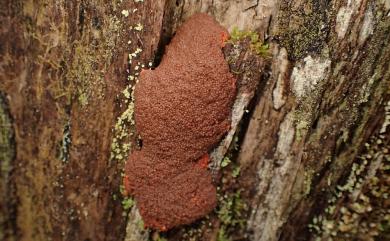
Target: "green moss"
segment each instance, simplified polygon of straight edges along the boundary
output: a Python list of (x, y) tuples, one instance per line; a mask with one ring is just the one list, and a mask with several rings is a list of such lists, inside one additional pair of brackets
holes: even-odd
[(232, 172), (232, 176), (233, 178), (237, 178), (240, 174), (240, 170), (241, 170), (239, 166), (237, 166), (233, 168)]
[(254, 43), (258, 42), (259, 40), (259, 36), (256, 32), (252, 31), (244, 31), (240, 30), (236, 27), (234, 27), (231, 32), (230, 34), (230, 38), (233, 43), (235, 43), (239, 41), (243, 40), (246, 38), (250, 38), (251, 42)]
[(81, 106), (84, 106), (88, 104), (89, 97), (94, 93), (92, 91), (102, 90), (100, 86), (97, 90), (92, 90), (92, 77), (97, 82), (102, 82), (102, 77), (100, 74), (96, 74), (93, 68), (93, 65), (97, 64), (97, 60), (92, 54), (92, 50), (87, 47), (82, 45), (82, 43), (78, 43), (80, 44), (75, 48), (74, 60), (71, 67), (69, 72), (67, 78), (71, 80), (75, 89), (75, 94)]
[(230, 158), (228, 157), (224, 157), (222, 161), (221, 162), (221, 167), (223, 168), (228, 166), (231, 162)]
[[(98, 31), (95, 29), (85, 28), (84, 30), (82, 39), (74, 43), (74, 49), (71, 55), (72, 61), (67, 74), (66, 79), (71, 81), (71, 86), (70, 90), (73, 94), (73, 98), (77, 99), (81, 106), (86, 106), (91, 100), (91, 98), (103, 98), (107, 86), (104, 77), (106, 72), (111, 64), (115, 46), (119, 36), (122, 25), (118, 18), (114, 15), (109, 15), (106, 20), (107, 25), (103, 28), (99, 29), (99, 34), (96, 32), (92, 34), (92, 31)], [(96, 42), (96, 45), (90, 44), (92, 42)], [(95, 38), (92, 40), (89, 38)]]
[(250, 46), (253, 51), (260, 56), (264, 57), (268, 57), (270, 56), (269, 49), (269, 44), (261, 42), (260, 38), (257, 32), (253, 31), (244, 31), (240, 30), (236, 27), (234, 27), (230, 35), (230, 39), (229, 42), (235, 44), (246, 39), (250, 39)]
[(253, 43), (252, 47), (257, 54), (261, 56), (266, 56), (268, 57), (270, 55), (269, 50), (269, 44), (265, 44), (258, 42), (254, 44)]
[(79, 92), (78, 99), (79, 103), (83, 106), (86, 106), (84, 105), (88, 104), (88, 97), (87, 93), (81, 92)]
[(330, 12), (329, 9), (329, 5), (323, 1), (309, 0), (304, 0), (297, 5), (297, 3), (291, 3), (291, 1), (283, 0), (280, 4), (277, 22), (277, 24), (273, 29), (274, 38), (279, 40), (280, 44), (287, 49), (290, 58), (296, 60), (306, 56), (308, 52), (320, 53), (324, 45), (329, 29), (328, 24)]
[(224, 225), (230, 226), (234, 226), (238, 225), (243, 226), (245, 219), (241, 218), (243, 217), (243, 212), (246, 208), (246, 206), (244, 202), (243, 202), (241, 198), (240, 191), (237, 191), (237, 192), (226, 198), (222, 200), (219, 211), (218, 212), (218, 216), (221, 221)]
[(218, 240), (221, 241), (229, 240), (228, 230), (232, 230), (236, 228), (243, 228), (245, 224), (246, 220), (243, 213), (247, 210), (247, 205), (242, 201), (240, 191), (235, 192), (235, 193), (225, 196), (219, 198), (219, 207), (217, 213), (219, 219), (221, 223), (220, 229), (218, 233)]
[(217, 241), (232, 241), (232, 239), (227, 236), (226, 232), (224, 227), (221, 227), (218, 232), (217, 239)]
[(129, 198), (124, 198), (122, 201), (122, 206), (124, 210), (128, 210), (134, 206), (135, 204), (135, 203), (134, 199), (127, 197)]

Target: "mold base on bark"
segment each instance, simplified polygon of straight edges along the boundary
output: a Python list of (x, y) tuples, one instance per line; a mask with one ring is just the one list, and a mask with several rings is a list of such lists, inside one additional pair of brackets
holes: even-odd
[(235, 94), (235, 81), (224, 58), (222, 50), (223, 37), (227, 35), (226, 31), (208, 15), (198, 14), (192, 17), (179, 29), (169, 46), (159, 66), (154, 70), (143, 71), (135, 89), (135, 112), (136, 128), (142, 139), (142, 147), (131, 154), (126, 166), (127, 190), (134, 195), (145, 223), (148, 227), (165, 230), (181, 224), (188, 224), (210, 212), (215, 205), (215, 188), (211, 182), (211, 176), (200, 161), (211, 148), (216, 145), (229, 128), (230, 124), (229, 118), (231, 105)]

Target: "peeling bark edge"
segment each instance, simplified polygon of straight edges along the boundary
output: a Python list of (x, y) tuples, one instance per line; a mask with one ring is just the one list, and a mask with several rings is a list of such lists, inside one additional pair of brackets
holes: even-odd
[(255, 54), (250, 48), (250, 44), (248, 39), (245, 40), (235, 44), (228, 43), (224, 50), (225, 58), (229, 63), (230, 71), (236, 73), (237, 83), (237, 94), (232, 108), (231, 119), (231, 127), (229, 131), (217, 147), (212, 150), (210, 154), (210, 162), (209, 166), (215, 182), (220, 171), (221, 162), (231, 145), (234, 137), (241, 124), (245, 112), (256, 93), (262, 76), (270, 63), (262, 57)]

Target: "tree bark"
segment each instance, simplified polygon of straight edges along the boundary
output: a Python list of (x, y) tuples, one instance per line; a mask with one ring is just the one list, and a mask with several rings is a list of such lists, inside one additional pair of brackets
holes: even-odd
[[(229, 1), (225, 0), (145, 0), (141, 1), (129, 0), (59, 0), (4, 0), (0, 6), (0, 189), (0, 240), (219, 240), (251, 240), (262, 241), (285, 240), (387, 240), (390, 234), (389, 174), (390, 72), (390, 0), (327, 1), (301, 0), (290, 1), (278, 0)], [(222, 163), (217, 160), (218, 208), (206, 217), (191, 225), (176, 228), (165, 233), (144, 229), (137, 208), (122, 196), (120, 188), (124, 163), (130, 151), (135, 148), (137, 138), (134, 131), (132, 90), (141, 68), (157, 67), (166, 46), (180, 24), (195, 12), (208, 12), (230, 31), (237, 27), (249, 34), (258, 33), (260, 41), (269, 44), (268, 54), (251, 58), (252, 50), (245, 38), (225, 48), (226, 59), (241, 81), (248, 81), (255, 84), (239, 108), (239, 119), (225, 158)]]

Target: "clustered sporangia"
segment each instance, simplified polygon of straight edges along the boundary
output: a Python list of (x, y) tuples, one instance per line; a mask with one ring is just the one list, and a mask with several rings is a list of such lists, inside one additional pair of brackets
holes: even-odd
[(142, 140), (141, 149), (133, 151), (127, 161), (124, 182), (127, 192), (134, 196), (144, 221), (145, 226), (161, 230), (166, 230), (178, 225), (190, 223), (210, 212), (216, 206), (216, 189), (212, 182), (211, 176), (207, 168), (208, 164), (208, 153), (221, 139), (230, 127), (230, 116), (232, 104), (236, 93), (235, 79), (231, 73), (222, 51), (223, 42), (228, 35), (227, 31), (208, 15), (204, 14), (196, 14), (181, 26), (167, 48), (164, 56), (159, 66), (154, 70), (146, 70), (141, 73), (140, 79), (135, 88), (135, 123), (137, 131)]

